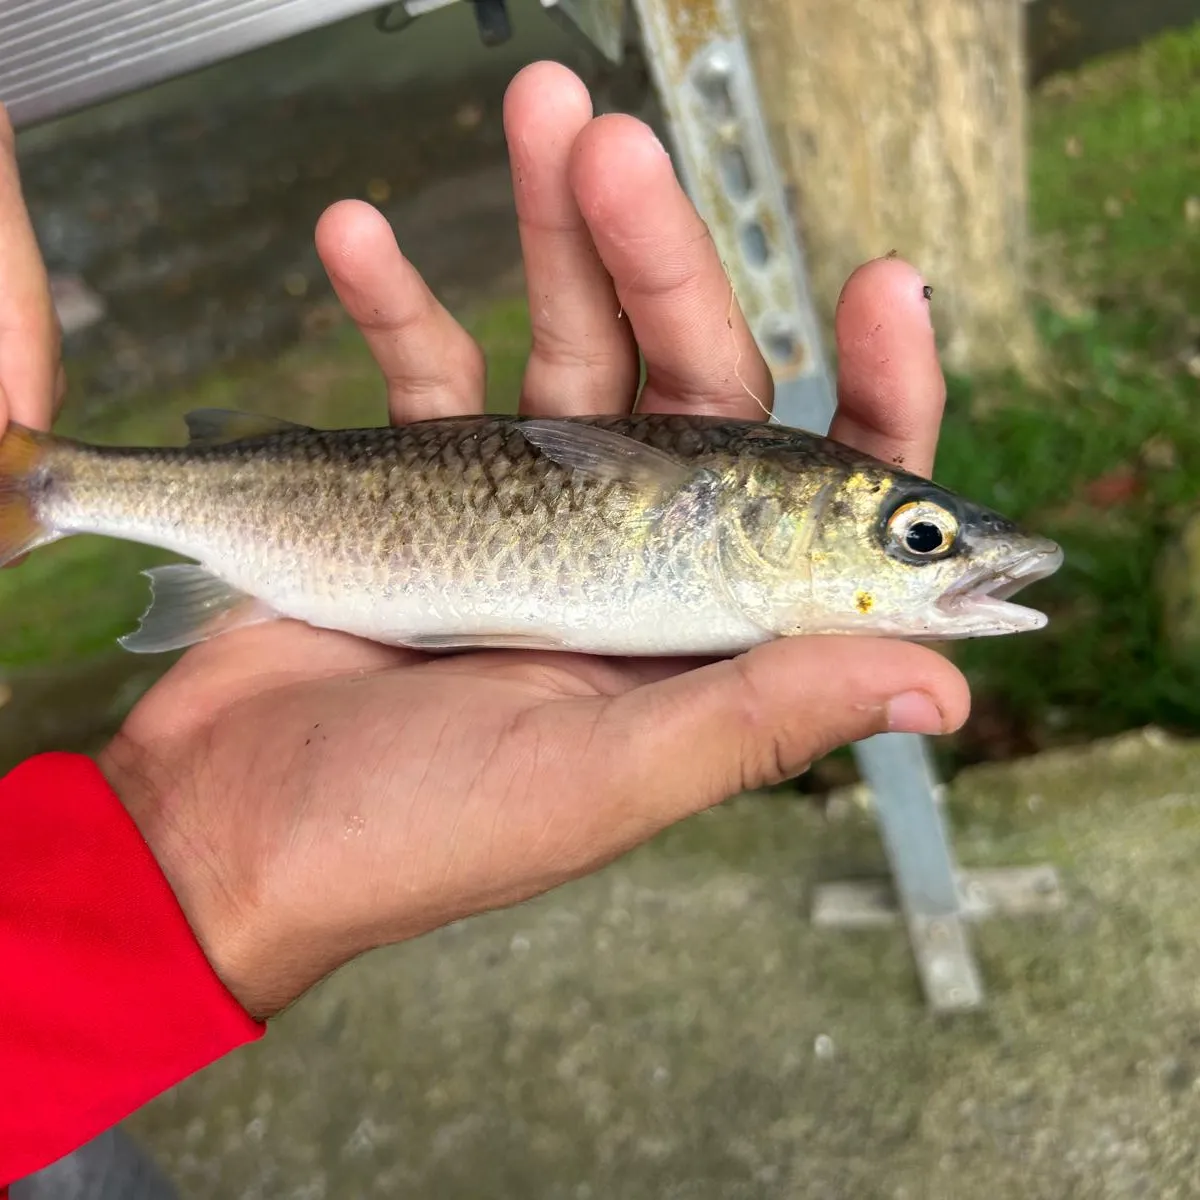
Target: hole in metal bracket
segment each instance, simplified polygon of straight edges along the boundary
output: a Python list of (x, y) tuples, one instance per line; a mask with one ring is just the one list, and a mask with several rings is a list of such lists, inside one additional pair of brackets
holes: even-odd
[(771, 363), (792, 366), (803, 356), (803, 346), (795, 331), (785, 317), (777, 315), (764, 323), (760, 330), (758, 340), (762, 351)]
[(740, 147), (736, 145), (729, 145), (722, 149), (719, 159), (720, 169), (727, 193), (734, 199), (745, 199), (754, 191), (754, 183), (747, 159)]
[(724, 61), (711, 61), (696, 75), (696, 85), (702, 99), (709, 109), (711, 115), (721, 122), (732, 121), (735, 117), (735, 107), (729, 79), (729, 70)]
[(742, 225), (739, 236), (743, 253), (749, 263), (756, 267), (764, 267), (772, 256), (766, 233), (760, 221), (754, 220)]

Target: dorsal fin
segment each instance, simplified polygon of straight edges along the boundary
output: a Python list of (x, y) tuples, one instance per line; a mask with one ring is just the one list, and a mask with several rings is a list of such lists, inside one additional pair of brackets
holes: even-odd
[(215, 446), (287, 431), (308, 431), (310, 427), (265, 414), (214, 408), (203, 408), (190, 411), (185, 416), (189, 437), (188, 446), (210, 445)]

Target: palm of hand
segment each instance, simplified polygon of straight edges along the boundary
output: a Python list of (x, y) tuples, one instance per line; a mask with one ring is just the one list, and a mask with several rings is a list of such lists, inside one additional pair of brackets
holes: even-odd
[[(632, 730), (645, 716), (639, 704), (619, 701), (639, 685), (683, 669), (667, 661), (630, 662), (568, 654), (498, 651), (436, 657), (374, 645), (288, 621), (226, 635), (190, 650), (139, 703), (110, 749), (112, 762), (133, 762), (154, 781), (155, 811), (136, 814), (187, 857), (221, 865), (219, 894), (195, 894), (184, 903), (208, 910), (202, 922), (214, 945), (237, 946), (236, 928), (254, 929), (278, 950), (296, 941), (298, 978), (282, 977), (267, 1009), (302, 990), (353, 952), (421, 933), (470, 913), (521, 900), (594, 868), (643, 840), (669, 819), (663, 810), (630, 808), (617, 823), (607, 796), (619, 796), (646, 768), (630, 756)], [(288, 913), (289, 927), (262, 931), (260, 913)], [(253, 945), (232, 951), (222, 970), (236, 979), (238, 957), (253, 958)], [(203, 800), (186, 795), (192, 780), (203, 780)], [(326, 953), (312, 943), (317, 928), (330, 938)]]

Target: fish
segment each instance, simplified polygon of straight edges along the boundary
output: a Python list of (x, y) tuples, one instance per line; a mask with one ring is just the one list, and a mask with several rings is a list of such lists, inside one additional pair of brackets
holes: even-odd
[(1045, 614), (1010, 602), (1015, 592), (1056, 572), (1064, 557), (1059, 545), (931, 481), (814, 433), (767, 421), (661, 414), (551, 418), (477, 414), (355, 429), (320, 429), (261, 414), (202, 408), (186, 415), (186, 444), (161, 447), (95, 445), (10, 424), (0, 442), (0, 564), (70, 535), (96, 534), (155, 546), (184, 560), (150, 568), (150, 601), (136, 629), (118, 640), (131, 653), (164, 653), (261, 622), (286, 619), (431, 653), (479, 649), (537, 649), (623, 656), (733, 656), (771, 639), (808, 634), (869, 635), (933, 642), (1034, 631), (1048, 623)]

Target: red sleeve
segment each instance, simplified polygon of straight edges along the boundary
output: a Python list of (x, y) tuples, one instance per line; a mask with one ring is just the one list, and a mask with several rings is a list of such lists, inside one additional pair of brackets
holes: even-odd
[(30, 759), (0, 780), (0, 1198), (8, 1184), (48, 1165), (119, 1121), (158, 1094), (264, 1031), (234, 999), (207, 962), (170, 888), (139, 831), (95, 764), (84, 756), (55, 752)]

